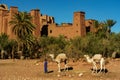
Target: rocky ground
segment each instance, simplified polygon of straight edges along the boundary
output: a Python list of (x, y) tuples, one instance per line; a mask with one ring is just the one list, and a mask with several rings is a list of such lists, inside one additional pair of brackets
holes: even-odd
[[(90, 69), (92, 65), (85, 62), (80, 61), (76, 62), (69, 61), (69, 64), (68, 64), (71, 68), (71, 70), (67, 71), (62, 71), (60, 74), (57, 70), (57, 64), (52, 62), (48, 62), (48, 69), (50, 73), (45, 74), (43, 70), (43, 62), (38, 62), (37, 66), (36, 63), (39, 60), (12, 60), (8, 59), (10, 60), (0, 60), (0, 80), (120, 80), (120, 59), (114, 60), (109, 60), (109, 62), (106, 66), (106, 67), (108, 71), (107, 73), (102, 73), (92, 74)], [(61, 64), (62, 66), (60, 67), (65, 67), (63, 66), (65, 65)]]

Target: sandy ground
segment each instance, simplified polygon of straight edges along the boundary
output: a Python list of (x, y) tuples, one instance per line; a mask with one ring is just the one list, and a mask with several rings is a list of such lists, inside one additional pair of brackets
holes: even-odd
[[(70, 66), (74, 69), (67, 71), (62, 71), (60, 74), (58, 71), (57, 64), (53, 62), (48, 62), (48, 71), (49, 69), (50, 73), (45, 74), (43, 70), (43, 62), (39, 62), (37, 66), (35, 62), (39, 60), (13, 60), (15, 61), (11, 60), (0, 60), (0, 80), (120, 80), (120, 59), (117, 60), (113, 60), (109, 61), (109, 62), (106, 66), (106, 67), (108, 71), (109, 72), (105, 73), (92, 74), (90, 68), (92, 67), (91, 64), (89, 64), (85, 62), (79, 61), (80, 62), (75, 62), (69, 61), (68, 66)], [(64, 66), (62, 63), (61, 65), (62, 69)]]

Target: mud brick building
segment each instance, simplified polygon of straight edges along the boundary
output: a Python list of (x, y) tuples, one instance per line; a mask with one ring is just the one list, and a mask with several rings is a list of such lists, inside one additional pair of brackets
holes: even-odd
[[(62, 23), (61, 25), (57, 25), (54, 20), (54, 17), (53, 17), (46, 15), (42, 15), (39, 9), (33, 9), (28, 13), (33, 17), (32, 19), (32, 23), (36, 25), (36, 29), (33, 32), (34, 36), (36, 36), (36, 37), (45, 35), (46, 36), (51, 36), (58, 37), (60, 35), (64, 35), (64, 37), (70, 39), (68, 38), (73, 38), (77, 36), (81, 36), (82, 37), (86, 35), (88, 31), (89, 32), (94, 32), (95, 30), (93, 26), (94, 24), (94, 20), (88, 19), (90, 20), (85, 20), (85, 12), (77, 11), (79, 12), (74, 12), (73, 15), (73, 23)], [(9, 10), (7, 6), (8, 5), (2, 4), (0, 6), (0, 34), (2, 33), (6, 33), (11, 38), (15, 38), (15, 36), (13, 32), (12, 33), (12, 28), (9, 24), (9, 20), (10, 22), (14, 14), (19, 12), (18, 9), (18, 7), (12, 6), (11, 6)]]

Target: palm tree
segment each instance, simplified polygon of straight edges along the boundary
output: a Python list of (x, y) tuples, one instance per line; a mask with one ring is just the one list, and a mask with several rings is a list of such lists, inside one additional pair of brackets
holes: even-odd
[(113, 27), (116, 23), (117, 22), (111, 19), (109, 19), (105, 21), (105, 23), (108, 28), (108, 32), (110, 33), (111, 31), (111, 27)]
[(10, 22), (10, 23), (13, 27), (12, 31), (14, 32), (17, 37), (18, 38), (22, 40), (26, 37), (26, 35), (32, 34), (32, 32), (35, 28), (35, 27), (31, 22), (32, 17), (26, 12), (20, 12), (16, 14), (15, 14)]
[(111, 27), (115, 25), (116, 23), (117, 22), (111, 19), (109, 19), (103, 22), (100, 22), (96, 20), (94, 23), (94, 27), (96, 28), (96, 32), (97, 34), (103, 36), (101, 37), (105, 37), (108, 38), (109, 34), (110, 32), (111, 34)]
[(95, 20), (94, 22), (94, 26), (96, 29), (99, 28), (99, 21)]
[(113, 27), (116, 23), (117, 22), (111, 19), (107, 19), (109, 20), (104, 21), (104, 24), (106, 28), (106, 35), (108, 39), (109, 37), (110, 32), (111, 34), (111, 27)]
[(105, 27), (103, 22), (98, 22), (100, 21), (95, 20), (94, 25), (96, 32), (95, 30), (96, 34), (95, 35), (103, 37), (105, 33), (106, 27)]
[(15, 53), (13, 52), (15, 52), (17, 48), (16, 49), (17, 45), (17, 41), (13, 39), (12, 39), (10, 40), (9, 41), (9, 46), (8, 46), (10, 50), (10, 54), (12, 59), (14, 59), (15, 55)]
[(32, 17), (26, 12), (20, 12), (16, 14), (15, 14), (12, 19), (9, 23), (10, 23), (11, 26), (12, 24), (13, 29), (12, 27), (12, 32), (16, 35), (19, 47), (18, 45), (18, 50), (19, 52), (20, 44), (23, 48), (23, 44), (25, 41), (23, 40), (26, 40), (26, 36), (31, 35), (32, 35), (33, 30), (35, 29), (35, 25), (33, 25), (31, 21)]
[(8, 40), (9, 36), (4, 33), (3, 32), (0, 36), (0, 46), (1, 54), (1, 58), (3, 58), (3, 53), (7, 51), (5, 49), (8, 44)]

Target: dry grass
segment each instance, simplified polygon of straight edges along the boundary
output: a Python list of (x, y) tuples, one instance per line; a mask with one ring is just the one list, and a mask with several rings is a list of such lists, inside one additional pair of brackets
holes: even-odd
[[(85, 63), (87, 62), (78, 62), (72, 63), (74, 62), (69, 62), (69, 66), (73, 67), (73, 70), (65, 71), (64, 71), (60, 73), (57, 72), (57, 64), (52, 62), (48, 62), (48, 67), (49, 71), (53, 71), (53, 72), (45, 74), (43, 70), (43, 62), (39, 62), (37, 66), (35, 63), (39, 60), (13, 60), (15, 61), (11, 60), (0, 60), (0, 80), (120, 80), (120, 75), (119, 77), (120, 71), (120, 60), (113, 60), (109, 61), (109, 62), (106, 66), (108, 70), (108, 73), (93, 74), (92, 75), (90, 70), (91, 66), (92, 65)], [(84, 75), (80, 76), (78, 76), (82, 73)], [(64, 67), (63, 63), (62, 66), (63, 67)]]

